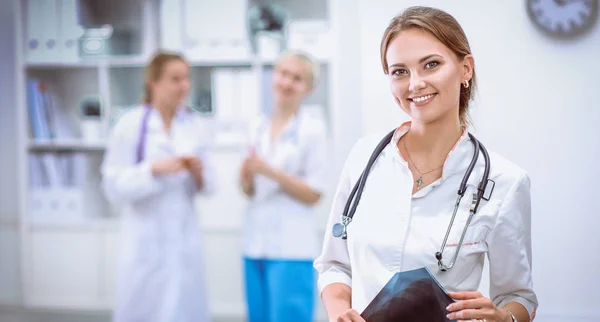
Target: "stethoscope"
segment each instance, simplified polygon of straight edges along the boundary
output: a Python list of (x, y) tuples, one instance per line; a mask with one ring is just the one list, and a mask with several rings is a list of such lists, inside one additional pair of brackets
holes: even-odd
[(140, 163), (143, 159), (148, 125), (148, 120), (151, 113), (152, 107), (146, 103), (144, 106), (144, 112), (140, 128), (139, 139), (138, 144), (136, 150), (136, 164)]
[(136, 164), (139, 164), (143, 159), (145, 151), (146, 140), (148, 128), (149, 117), (152, 111), (152, 107), (148, 104), (144, 104), (144, 112), (141, 123), (138, 143), (136, 149)]
[[(441, 271), (446, 271), (452, 268), (456, 261), (468, 227), (473, 217), (477, 212), (481, 199), (489, 200), (495, 183), (489, 179), (490, 165), (489, 154), (483, 145), (473, 135), (469, 133), (469, 137), (474, 147), (474, 151), (472, 159), (467, 169), (457, 192), (458, 196), (454, 208), (453, 213), (440, 250), (435, 253), (435, 257), (438, 261), (438, 266)], [(444, 264), (442, 257), (447, 241), (461, 201), (467, 189), (467, 183), (478, 159), (480, 151), (482, 152), (485, 160), (485, 166), (482, 178), (473, 197), (470, 208), (470, 213), (464, 228), (456, 250), (449, 264)], [(372, 154), (365, 168), (354, 186), (346, 203), (342, 216), (341, 223), (336, 223), (332, 228), (332, 233), (334, 237), (340, 237), (345, 240), (347, 237), (347, 228), (352, 220), (360, 199), (370, 170), (379, 155), (389, 143), (394, 134), (395, 130), (385, 136), (378, 145)], [(488, 181), (492, 183), (490, 192), (485, 197)]]

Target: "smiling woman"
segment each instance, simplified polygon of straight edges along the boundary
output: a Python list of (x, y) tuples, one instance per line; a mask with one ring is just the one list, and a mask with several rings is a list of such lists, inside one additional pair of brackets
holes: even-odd
[[(413, 81), (411, 90), (420, 89), (413, 87), (422, 85), (423, 77), (430, 75), (437, 78), (434, 82), (452, 81), (456, 84), (461, 84), (455, 80), (444, 79), (444, 77), (461, 76), (464, 87), (459, 92), (458, 104), (460, 121), (463, 126), (468, 125), (468, 105), (476, 89), (476, 77), (473, 59), (468, 41), (464, 32), (458, 23), (449, 15), (440, 14), (436, 17), (440, 22), (441, 26), (455, 26), (458, 32), (451, 32), (450, 28), (433, 28), (426, 15), (416, 13), (408, 19), (402, 19), (400, 15), (392, 21), (385, 33), (381, 43), (381, 60), (384, 73), (390, 75), (399, 80), (396, 84), (395, 89), (400, 90), (407, 80)], [(415, 63), (422, 66), (421, 70), (411, 78), (405, 66), (409, 63)], [(394, 97), (406, 112), (406, 106), (400, 103), (404, 102), (395, 94), (406, 94), (399, 92), (394, 92)], [(416, 46), (420, 51), (401, 51), (400, 48), (411, 48), (405, 46)], [(410, 37), (397, 37), (401, 32), (408, 33)], [(417, 55), (414, 57), (403, 57), (400, 53)], [(416, 101), (425, 99), (422, 94), (414, 93), (410, 95), (422, 95)], [(448, 100), (457, 99), (449, 96)], [(453, 95), (457, 92), (454, 87)], [(462, 70), (464, 75), (460, 75)]]
[[(529, 176), (524, 170), (495, 153), (489, 153), (489, 158), (477, 158), (479, 141), (468, 131), (468, 107), (476, 86), (475, 64), (465, 33), (457, 21), (444, 11), (427, 7), (411, 7), (392, 19), (383, 36), (380, 49), (383, 71), (389, 78), (391, 93), (397, 104), (413, 120), (399, 126), (387, 136), (383, 134), (370, 135), (358, 141), (347, 158), (334, 200), (326, 231), (331, 231), (335, 224), (341, 222), (348, 226), (346, 239), (326, 235), (321, 254), (313, 264), (319, 274), (319, 288), (330, 321), (365, 321), (358, 313), (368, 305), (395, 273), (426, 267), (457, 302), (446, 308), (447, 320), (492, 322), (531, 321), (538, 304), (531, 277), (531, 208)], [(490, 269), (490, 299), (472, 291), (479, 288), (485, 254), (488, 258)], [(358, 200), (354, 200), (352, 224), (344, 217), (348, 209), (347, 202), (360, 189)], [(475, 200), (469, 204), (456, 201), (457, 195), (465, 192), (462, 185)], [(479, 203), (475, 197), (487, 192), (484, 185), (491, 182), (494, 190)], [(453, 256), (453, 265), (445, 266), (441, 260)], [(377, 145), (380, 150), (369, 160)], [(374, 164), (369, 170), (365, 170), (365, 164)], [(473, 175), (466, 178), (465, 174), (472, 170)]]
[(249, 200), (244, 228), (244, 263), (245, 285), (249, 322), (312, 321), (314, 309), (314, 273), (312, 262), (318, 251), (318, 241), (314, 231), (316, 217), (314, 206), (319, 200), (324, 190), (327, 157), (325, 124), (321, 119), (303, 111), (300, 104), (314, 88), (318, 78), (318, 65), (312, 58), (301, 52), (291, 51), (283, 53), (276, 63), (271, 83), (274, 100), (273, 114), (262, 116), (252, 129), (250, 136), (251, 148), (241, 167), (240, 176), (241, 185)]

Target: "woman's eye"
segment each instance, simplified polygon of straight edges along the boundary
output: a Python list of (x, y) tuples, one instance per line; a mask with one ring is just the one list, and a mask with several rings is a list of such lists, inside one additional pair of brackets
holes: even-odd
[(439, 66), (439, 62), (435, 61), (430, 61), (432, 62), (428, 62), (425, 66), (426, 69), (429, 69), (437, 66), (438, 64)]
[(395, 69), (397, 70), (393, 70), (392, 73), (393, 76), (398, 76), (408, 74), (408, 71), (405, 69)]

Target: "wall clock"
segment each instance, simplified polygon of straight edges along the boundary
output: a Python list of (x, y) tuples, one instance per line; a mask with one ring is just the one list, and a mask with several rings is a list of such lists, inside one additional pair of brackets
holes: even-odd
[(526, 0), (527, 11), (530, 18), (537, 27), (550, 36), (561, 38), (569, 38), (581, 35), (593, 27), (598, 17), (598, 0)]

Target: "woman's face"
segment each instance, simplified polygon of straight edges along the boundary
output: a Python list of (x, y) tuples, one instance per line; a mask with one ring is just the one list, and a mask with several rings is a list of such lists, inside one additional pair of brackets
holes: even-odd
[(392, 39), (387, 49), (387, 65), (391, 91), (396, 101), (407, 114), (416, 122), (425, 124), (453, 118), (458, 122), (460, 93), (461, 87), (464, 82), (471, 79), (473, 67), (473, 58), (469, 55), (459, 60), (452, 51), (432, 35), (419, 29), (414, 28), (403, 31)]
[(174, 106), (184, 104), (190, 88), (189, 67), (186, 62), (179, 60), (173, 60), (166, 63), (163, 67), (162, 73), (160, 78), (152, 83), (152, 95), (153, 99), (167, 105)]
[(273, 74), (273, 81), (272, 85), (274, 93), (274, 97), (277, 103), (285, 105), (294, 104), (299, 104), (302, 99), (309, 93), (311, 89), (310, 82), (311, 68), (310, 64), (295, 57), (289, 57), (282, 60), (275, 68)]

